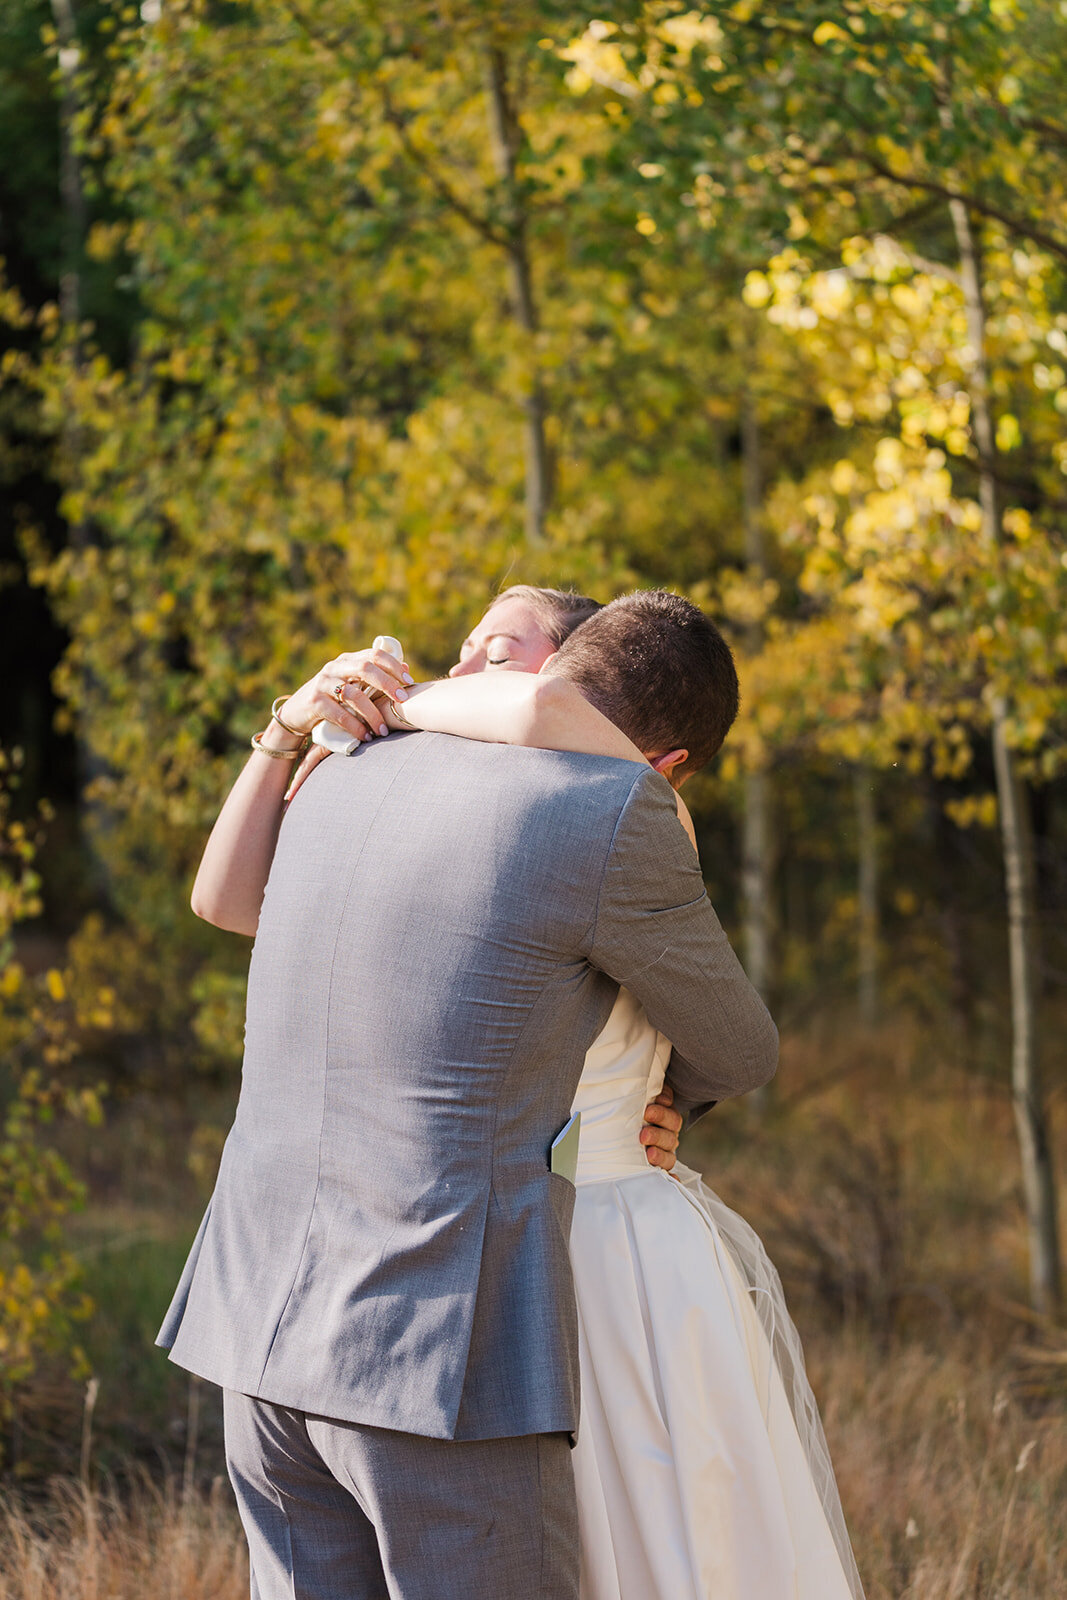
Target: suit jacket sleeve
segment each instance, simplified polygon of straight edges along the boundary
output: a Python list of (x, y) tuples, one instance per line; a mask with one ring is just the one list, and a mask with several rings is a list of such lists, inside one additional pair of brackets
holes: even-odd
[(677, 1106), (691, 1121), (716, 1101), (750, 1091), (771, 1079), (777, 1065), (778, 1037), (776, 1027), (729, 944), (707, 895), (693, 848), (678, 819), (673, 792), (663, 778), (649, 771), (640, 775), (619, 818), (605, 864), (590, 953), (591, 963), (628, 988), (642, 1004), (652, 1024), (670, 1040), (674, 1048), (669, 1074)]

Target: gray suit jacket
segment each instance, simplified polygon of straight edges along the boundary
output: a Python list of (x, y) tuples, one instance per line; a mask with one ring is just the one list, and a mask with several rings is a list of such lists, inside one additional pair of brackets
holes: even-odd
[(217, 1384), (306, 1412), (434, 1437), (480, 1439), (577, 1427), (576, 1322), (567, 1249), (574, 1189), (548, 1166), (549, 1145), (566, 1120), (587, 1051), (625, 982), (675, 1047), (670, 1076), (683, 1109), (740, 1093), (767, 1081), (776, 1065), (777, 1032), (720, 930), (666, 782), (647, 768), (620, 760), (520, 749), (422, 734), (395, 736), (321, 765), (301, 790), (282, 826), (249, 973), (243, 1088), (213, 1196), (159, 1337), (177, 1363)]

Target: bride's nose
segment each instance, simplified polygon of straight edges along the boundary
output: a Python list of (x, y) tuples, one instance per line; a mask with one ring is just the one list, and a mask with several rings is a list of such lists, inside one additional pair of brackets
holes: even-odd
[(454, 678), (475, 673), (481, 670), (480, 652), (473, 652), (470, 656), (454, 665), (448, 672), (449, 678)]

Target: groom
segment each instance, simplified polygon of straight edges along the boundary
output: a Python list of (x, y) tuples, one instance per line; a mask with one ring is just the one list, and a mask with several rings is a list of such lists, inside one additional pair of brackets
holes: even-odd
[[(249, 973), (243, 1089), (214, 1194), (159, 1339), (178, 1364), (224, 1387), (228, 1461), (251, 1551), (253, 1598), (455, 1600), (465, 1598), (577, 1600), (577, 1532), (568, 1443), (578, 1421), (576, 1326), (567, 1245), (574, 1187), (550, 1167), (549, 1146), (566, 1122), (585, 1055), (624, 982), (675, 1046), (669, 1075), (679, 1109), (690, 1112), (763, 1083), (775, 1070), (776, 1031), (720, 930), (664, 777), (638, 763), (410, 734), (363, 746), (353, 759), (325, 761), (301, 790), (282, 826)], [(715, 754), (737, 709), (737, 681), (727, 645), (695, 607), (673, 595), (650, 592), (612, 602), (565, 642), (551, 668), (574, 681), (675, 782)]]

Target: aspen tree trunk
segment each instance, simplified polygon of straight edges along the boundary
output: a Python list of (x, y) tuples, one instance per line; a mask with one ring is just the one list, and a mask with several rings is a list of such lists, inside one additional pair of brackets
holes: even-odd
[[(750, 980), (765, 1001), (769, 993), (771, 970), (771, 928), (770, 905), (771, 878), (770, 783), (765, 768), (746, 773), (744, 784), (744, 812), (742, 850), (743, 931), (746, 970)], [(762, 522), (762, 484), (759, 416), (751, 393), (744, 391), (741, 418), (743, 511), (746, 565), (750, 576), (759, 581), (766, 575)], [(749, 641), (750, 649), (759, 649), (761, 629), (752, 628)]]
[[(77, 76), (81, 59), (73, 0), (50, 0), (57, 38), (60, 90), (59, 117), (60, 149), (60, 195), (62, 226), (62, 245), (59, 294), (60, 320), (67, 336), (75, 369), (82, 370), (81, 326), (82, 302), (81, 266), (85, 245), (88, 215), (76, 142), (76, 123), (79, 106)], [(90, 669), (83, 669), (83, 709), (76, 724), (75, 745), (81, 831), (97, 893), (107, 895), (111, 883), (102, 853), (92, 840), (93, 828), (102, 832), (109, 824), (101, 805), (84, 798), (93, 780), (101, 776), (105, 768), (86, 735), (85, 707), (91, 702), (94, 686)], [(77, 421), (70, 415), (63, 425), (60, 447), (67, 472), (73, 476), (82, 446)], [(93, 540), (89, 521), (82, 516), (69, 525), (69, 541), (74, 550), (84, 550)]]
[(744, 785), (744, 811), (742, 847), (743, 939), (746, 972), (752, 984), (766, 1001), (769, 991), (771, 970), (770, 885), (769, 787), (768, 774), (762, 769), (746, 775)]
[[(1010, 961), (1012, 1025), (1012, 1100), (1020, 1153), (1029, 1238), (1031, 1302), (1035, 1310), (1051, 1315), (1059, 1308), (1061, 1291), (1056, 1190), (1049, 1135), (1049, 1121), (1040, 1086), (1037, 1032), (1037, 964), (1035, 930), (1035, 864), (1025, 789), (1018, 775), (1016, 757), (1007, 739), (1008, 705), (999, 695), (992, 704), (992, 738), (1005, 875)], [(1001, 534), (994, 475), (994, 434), (989, 398), (984, 315), (979, 264), (967, 208), (962, 201), (949, 201), (956, 238), (973, 361), (970, 396), (975, 438), (980, 458), (980, 499), (983, 535), (991, 546), (1000, 543)]]
[(867, 767), (856, 767), (854, 774), (854, 788), (857, 846), (858, 953), (858, 999), (860, 1020), (865, 1027), (874, 1027), (878, 1014), (878, 966), (879, 948), (877, 823), (873, 774)]
[[(771, 886), (772, 880), (771, 797), (770, 775), (764, 766), (746, 773), (744, 780), (742, 846), (742, 886), (744, 963), (749, 980), (768, 1004), (771, 979)], [(762, 519), (762, 480), (759, 420), (756, 404), (749, 390), (743, 393), (741, 419), (743, 512), (746, 565), (750, 577), (762, 581), (766, 571)], [(748, 1097), (758, 1111), (764, 1106), (768, 1091), (763, 1087)], [(757, 625), (750, 630), (749, 649), (755, 653), (761, 643), (762, 631)]]
[(539, 324), (532, 282), (525, 216), (518, 193), (515, 168), (520, 133), (509, 92), (506, 55), (495, 45), (488, 51), (487, 80), (490, 131), (494, 163), (505, 192), (507, 208), (507, 251), (512, 308), (515, 321), (527, 336), (531, 371), (523, 401), (525, 417), (525, 527), (528, 544), (536, 547), (544, 542), (545, 524), (552, 494), (551, 467), (545, 430), (546, 408), (543, 389), (537, 370), (534, 343)]
[(72, 331), (77, 330), (80, 319), (80, 264), (86, 229), (86, 206), (75, 142), (75, 125), (78, 106), (76, 75), (81, 60), (72, 0), (50, 0), (58, 44), (60, 87), (60, 194), (63, 226), (62, 263), (60, 282), (60, 310), (63, 324)]

